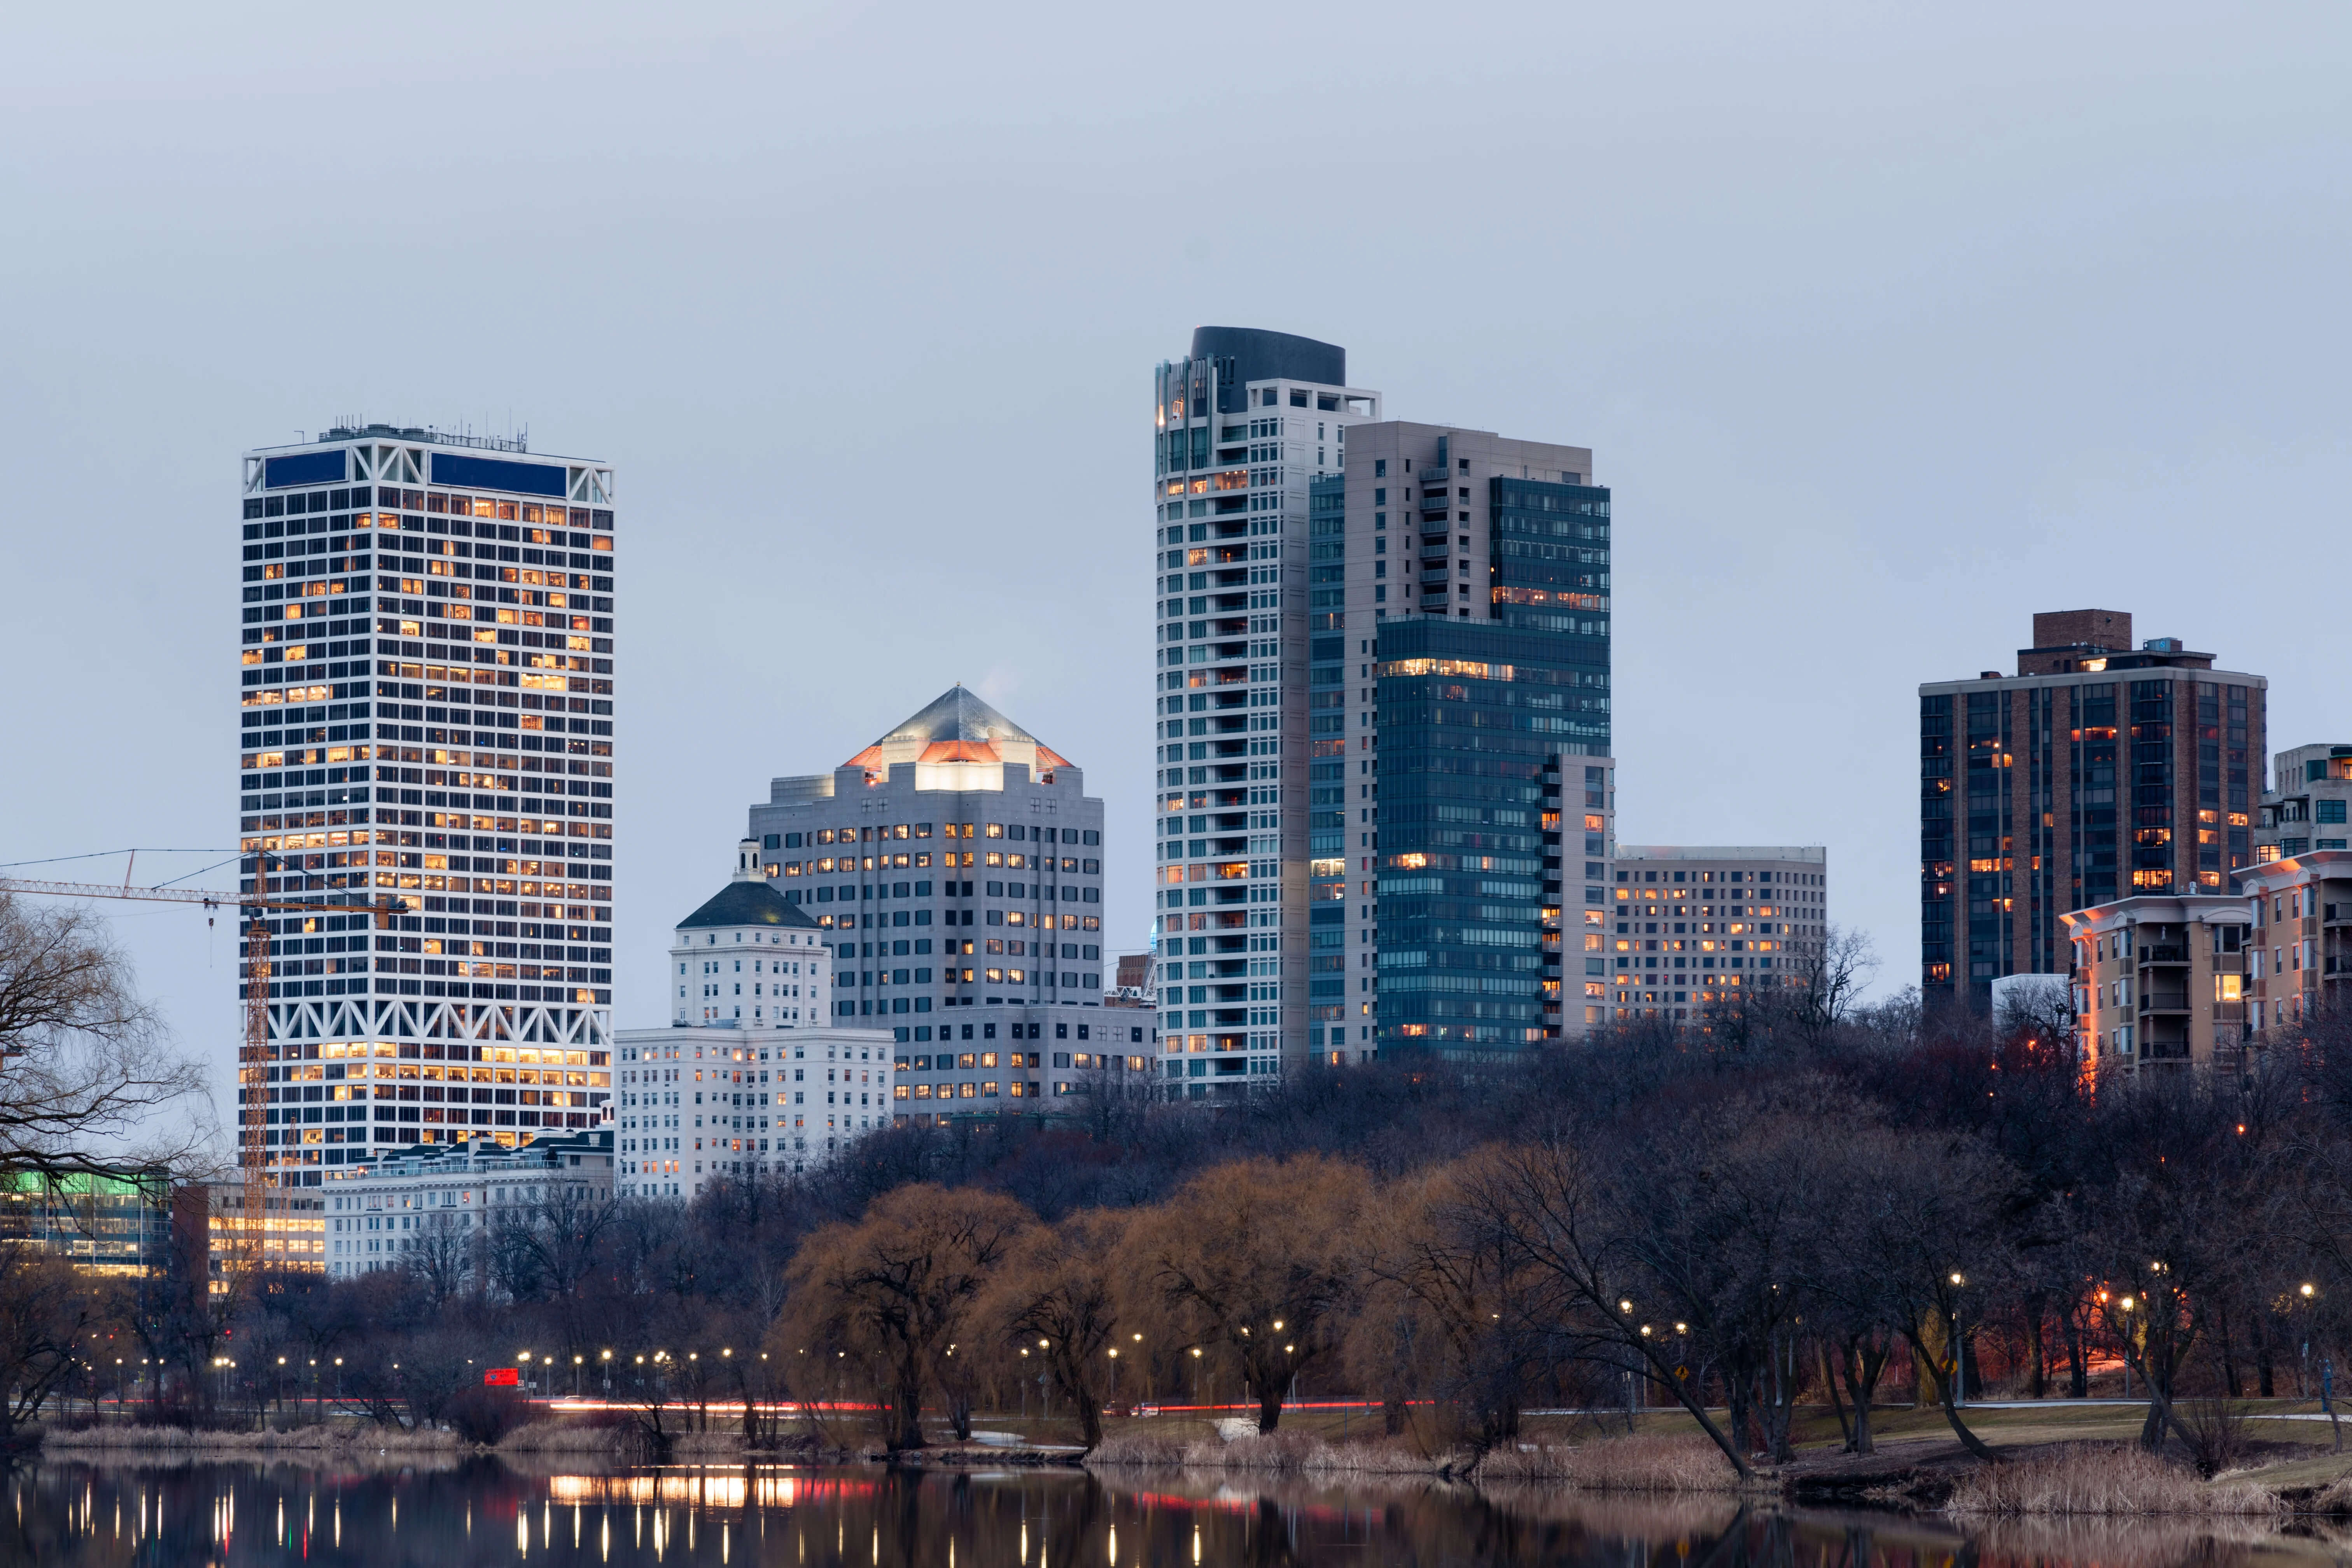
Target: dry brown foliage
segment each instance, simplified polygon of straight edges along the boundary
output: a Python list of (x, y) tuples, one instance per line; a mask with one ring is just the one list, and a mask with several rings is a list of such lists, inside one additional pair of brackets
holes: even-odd
[(2284, 1512), (2276, 1494), (2244, 1481), (2207, 1482), (2137, 1447), (2114, 1445), (2074, 1445), (2017, 1461), (1982, 1467), (1961, 1477), (1946, 1505), (1948, 1511), (1964, 1516), (2090, 1515), (2120, 1516), (2150, 1514), (2273, 1516)]

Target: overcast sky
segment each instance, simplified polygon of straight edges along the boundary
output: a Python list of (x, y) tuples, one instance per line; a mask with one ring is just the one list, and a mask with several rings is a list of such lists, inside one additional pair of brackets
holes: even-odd
[[(1620, 836), (1632, 842), (1826, 843), (1832, 918), (1874, 933), (1889, 989), (1916, 973), (1915, 684), (2009, 665), (2036, 608), (2108, 606), (2273, 681), (2273, 746), (2352, 739), (2331, 598), (2297, 593), (2336, 554), (2346, 490), (2347, 13), (2340, 6), (1010, 6), (446, 5), (47, 6), (15, 15), (0, 110), (0, 861), (148, 846), (137, 879), (197, 870), (234, 847), (238, 453), (353, 417), (529, 431), (532, 451), (609, 458), (620, 471), (617, 1013), (624, 1026), (659, 1021), (667, 926), (724, 880), (747, 806), (777, 773), (827, 770), (961, 679), (1079, 764), (1109, 807), (1110, 945), (1140, 947), (1149, 930), (1150, 370), (1204, 322), (1277, 328), (1338, 342), (1391, 416), (1590, 446), (1614, 501)], [(107, 906), (185, 1042), (229, 1072), (238, 1025), (231, 940), (187, 910)]]

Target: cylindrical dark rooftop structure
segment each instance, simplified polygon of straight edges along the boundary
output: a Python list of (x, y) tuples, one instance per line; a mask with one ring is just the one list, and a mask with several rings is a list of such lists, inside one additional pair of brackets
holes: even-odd
[(1337, 386), (1346, 384), (1346, 352), (1344, 348), (1301, 336), (1265, 330), (1201, 325), (1193, 332), (1190, 354), (1192, 359), (1231, 358), (1237, 373), (1228, 378), (1235, 386), (1270, 379), (1287, 379)]

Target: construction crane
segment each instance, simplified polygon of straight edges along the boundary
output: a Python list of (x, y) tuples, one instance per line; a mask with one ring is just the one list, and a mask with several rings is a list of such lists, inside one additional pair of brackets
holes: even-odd
[(247, 912), (245, 1038), (239, 1054), (238, 1153), (244, 1188), (244, 1217), (238, 1230), (240, 1261), (248, 1267), (257, 1260), (266, 1223), (268, 1194), (274, 1183), (265, 1162), (263, 1133), (268, 1096), (267, 1063), (269, 1037), (270, 931), (264, 915), (270, 910), (297, 910), (311, 914), (362, 914), (373, 917), (378, 929), (390, 929), (383, 922), (404, 909), (395, 900), (379, 903), (322, 903), (204, 889), (131, 886), (127, 871), (124, 884), (87, 884), (0, 878), (0, 892), (88, 899), (100, 898), (198, 905), (210, 910), (232, 906)]

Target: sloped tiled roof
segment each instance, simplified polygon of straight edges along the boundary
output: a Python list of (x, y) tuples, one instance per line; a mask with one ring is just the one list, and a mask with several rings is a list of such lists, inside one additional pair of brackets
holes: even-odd
[(814, 928), (817, 922), (796, 905), (791, 904), (763, 878), (749, 878), (732, 882), (680, 922), (675, 929), (734, 928), (760, 925)]
[(1040, 773), (1057, 765), (1073, 765), (959, 683), (844, 765), (880, 771), (898, 763), (1019, 763)]

